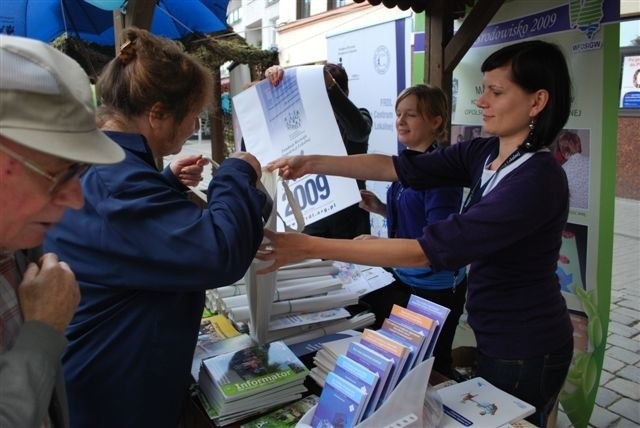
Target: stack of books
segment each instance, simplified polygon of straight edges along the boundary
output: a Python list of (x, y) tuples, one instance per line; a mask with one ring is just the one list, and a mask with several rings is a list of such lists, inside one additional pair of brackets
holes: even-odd
[(394, 389), (413, 368), (432, 356), (433, 349), (439, 333), (439, 326), (443, 324), (450, 309), (414, 295), (410, 300), (406, 308), (395, 305), (379, 330), (364, 329), (360, 336), (350, 336), (336, 341), (324, 343), (314, 358), (315, 366), (309, 374), (323, 389), (313, 419), (313, 426), (340, 423), (345, 427), (354, 426), (374, 413), (390, 396)]
[(192, 362), (192, 367), (191, 371), (194, 381), (198, 379), (202, 360), (207, 358), (238, 349), (249, 344), (252, 339), (246, 334), (241, 334), (228, 319), (226, 316), (219, 314), (209, 315), (202, 317), (197, 341)]
[(283, 341), (277, 341), (270, 344), (260, 344), (252, 340), (250, 344), (234, 351), (204, 359), (199, 374), (199, 387), (210, 407), (209, 415), (218, 426), (223, 426), (246, 418), (253, 415), (260, 414), (271, 408), (300, 399), (307, 390), (303, 383), (308, 373), (307, 369)]

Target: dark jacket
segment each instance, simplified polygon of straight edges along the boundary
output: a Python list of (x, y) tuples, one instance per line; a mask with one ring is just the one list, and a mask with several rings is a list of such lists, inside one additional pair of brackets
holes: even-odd
[[(372, 118), (367, 109), (357, 107), (351, 102), (338, 85), (333, 85), (328, 91), (328, 96), (348, 155), (368, 153), (368, 140), (372, 127)], [(345, 238), (350, 239), (363, 234), (370, 234), (370, 221), (368, 212), (360, 208), (357, 203), (334, 214), (306, 226), (303, 232), (311, 235), (334, 238)], [(358, 180), (358, 188), (365, 189), (365, 182)]]
[(187, 198), (186, 189), (167, 167), (162, 173), (155, 169), (152, 155), (143, 137), (138, 134), (106, 133), (126, 150), (126, 159), (119, 164), (92, 166), (81, 180), (86, 202), (82, 210), (68, 210), (60, 224), (51, 231), (45, 243), (45, 249), (56, 253), (71, 266), (80, 285), (82, 300), (67, 330), (69, 347), (63, 361), (69, 401), (72, 427), (176, 427), (191, 380), (190, 368), (205, 300), (205, 290), (231, 284), (242, 277), (252, 261), (263, 236), (262, 210), (267, 197), (255, 187), (256, 173), (247, 162), (231, 158), (224, 161), (211, 181), (207, 192), (208, 206), (202, 210)]

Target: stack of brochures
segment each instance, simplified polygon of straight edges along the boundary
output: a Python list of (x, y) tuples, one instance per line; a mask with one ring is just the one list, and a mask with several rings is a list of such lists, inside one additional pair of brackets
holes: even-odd
[(307, 369), (286, 345), (280, 341), (269, 344), (260, 344), (252, 340), (249, 345), (236, 350), (203, 360), (199, 374), (199, 387), (210, 409), (209, 415), (217, 425), (222, 426), (244, 419), (250, 416), (263, 413), (268, 409), (300, 399), (307, 390), (303, 383), (308, 373)]
[(340, 423), (345, 427), (354, 426), (374, 413), (391, 395), (394, 389), (413, 368), (432, 356), (432, 352), (439, 333), (439, 326), (443, 324), (450, 309), (414, 295), (410, 299), (406, 309), (394, 304), (392, 311), (379, 330), (364, 329), (361, 335), (346, 337), (335, 341), (324, 343), (314, 358), (315, 367), (311, 369), (310, 375), (323, 389), (314, 416), (312, 426), (324, 426), (328, 423)]
[(245, 276), (243, 280), (233, 285), (209, 291), (209, 306), (218, 312), (226, 314), (235, 325), (246, 326), (252, 336), (262, 344), (277, 340), (284, 340), (288, 345), (297, 343), (340, 331), (351, 329), (360, 329), (372, 324), (375, 320), (374, 315), (368, 312), (352, 315), (345, 307), (357, 304), (361, 295), (391, 283), (393, 279), (390, 273), (381, 268), (340, 263), (329, 260), (314, 259), (282, 267), (275, 273), (264, 275), (255, 275), (260, 263), (254, 263)]

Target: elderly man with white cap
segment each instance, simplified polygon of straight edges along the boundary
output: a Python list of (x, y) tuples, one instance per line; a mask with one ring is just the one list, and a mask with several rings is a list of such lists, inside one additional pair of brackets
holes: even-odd
[(0, 338), (0, 427), (64, 427), (69, 425), (60, 360), (67, 343), (63, 332), (72, 317), (80, 298), (78, 286), (73, 271), (52, 252), (34, 257), (37, 251), (22, 251), (41, 245), (47, 230), (60, 220), (66, 208), (80, 209), (84, 203), (79, 177), (89, 164), (104, 164), (120, 162), (124, 157), (124, 151), (96, 128), (92, 93), (87, 76), (75, 61), (44, 43), (26, 38), (0, 35)]

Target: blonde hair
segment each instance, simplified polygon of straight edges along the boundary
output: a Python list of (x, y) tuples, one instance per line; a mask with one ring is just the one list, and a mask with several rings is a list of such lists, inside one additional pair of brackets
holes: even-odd
[(424, 117), (434, 118), (439, 116), (443, 119), (437, 130), (436, 140), (441, 141), (445, 141), (448, 135), (447, 127), (449, 119), (449, 111), (447, 97), (445, 93), (437, 86), (425, 84), (417, 84), (403, 90), (397, 97), (395, 107), (397, 108), (399, 103), (410, 95), (416, 96), (417, 100), (417, 108), (419, 113)]

